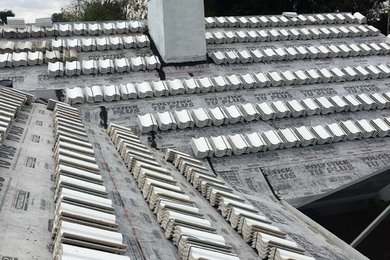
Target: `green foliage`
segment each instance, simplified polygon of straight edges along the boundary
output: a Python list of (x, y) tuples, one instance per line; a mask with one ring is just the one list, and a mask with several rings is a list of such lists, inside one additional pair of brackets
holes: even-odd
[(91, 0), (87, 1), (83, 1), (81, 9), (82, 10), (80, 20), (87, 21), (95, 21), (118, 20), (122, 20), (126, 19), (126, 8), (125, 1), (121, 1), (119, 0), (115, 1), (105, 0), (103, 1), (99, 0)]
[(65, 13), (61, 12), (62, 13), (53, 13), (51, 16), (53, 22), (68, 22), (70, 21), (69, 17), (67, 17)]
[(128, 0), (74, 0), (71, 4), (61, 9), (61, 13), (56, 13), (52, 15), (53, 22), (85, 21), (96, 21), (119, 20), (125, 20), (127, 12), (127, 6)]
[(293, 9), (292, 0), (239, 0), (241, 1), (233, 0), (226, 0), (222, 1), (218, 0), (205, 0), (205, 8), (206, 16), (215, 16), (222, 15), (220, 16), (232, 15), (234, 16), (239, 15), (272, 14), (280, 13), (284, 11), (292, 11)]
[(7, 17), (15, 17), (14, 11), (10, 10), (4, 9), (6, 10), (1, 10), (0, 13), (0, 24), (7, 24)]

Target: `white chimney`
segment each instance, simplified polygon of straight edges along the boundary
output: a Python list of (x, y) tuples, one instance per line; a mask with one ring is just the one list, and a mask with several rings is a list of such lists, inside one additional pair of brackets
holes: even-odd
[(164, 62), (171, 63), (192, 62), (206, 60), (206, 47), (205, 32), (204, 9), (204, 4), (203, 0), (149, 0), (148, 9), (148, 22), (149, 32)]

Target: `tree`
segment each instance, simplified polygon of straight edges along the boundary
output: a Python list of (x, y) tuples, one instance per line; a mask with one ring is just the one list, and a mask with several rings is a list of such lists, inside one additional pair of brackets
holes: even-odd
[(146, 19), (147, 15), (147, 2), (149, 1), (143, 0), (127, 0), (127, 5), (126, 3), (127, 8), (126, 15), (128, 19), (133, 20), (135, 20)]
[(88, 1), (82, 1), (80, 8), (81, 10), (81, 15), (80, 20), (89, 21), (94, 21), (99, 20), (103, 21), (108, 20), (123, 20), (127, 19), (126, 15), (127, 7), (127, 1), (121, 0), (112, 1), (108, 0), (90, 0)]
[(1, 18), (0, 24), (7, 24), (7, 17), (15, 17), (14, 11), (10, 10), (4, 9), (6, 10), (1, 10), (0, 13), (0, 20)]
[(71, 20), (62, 12), (60, 13), (53, 13), (51, 16), (52, 21), (55, 22), (68, 22)]
[(293, 0), (264, 0), (260, 1), (256, 0), (239, 0), (241, 1), (233, 0), (226, 0), (222, 1), (218, 0), (205, 0), (205, 10), (206, 16), (217, 16), (221, 15), (224, 16), (231, 15), (235, 16), (240, 15), (253, 15), (272, 14), (276, 14), (280, 13), (284, 11), (293, 11)]
[(53, 21), (96, 21), (119, 20), (125, 20), (134, 15), (142, 12), (141, 3), (144, 0), (74, 0), (69, 5), (62, 8), (60, 13), (56, 13), (52, 15)]
[(90, 21), (121, 20), (125, 20), (129, 19), (132, 20), (145, 19), (147, 12), (147, 0), (73, 0), (70, 4), (62, 8), (60, 13), (54, 13), (51, 18), (55, 22), (84, 21)]

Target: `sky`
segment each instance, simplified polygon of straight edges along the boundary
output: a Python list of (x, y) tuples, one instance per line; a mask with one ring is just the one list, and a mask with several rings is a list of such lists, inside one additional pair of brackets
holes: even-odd
[(14, 11), (16, 17), (20, 17), (24, 18), (26, 22), (35, 22), (35, 18), (46, 17), (51, 16), (52, 13), (59, 12), (62, 7), (69, 4), (70, 0), (0, 0), (0, 10), (7, 9)]

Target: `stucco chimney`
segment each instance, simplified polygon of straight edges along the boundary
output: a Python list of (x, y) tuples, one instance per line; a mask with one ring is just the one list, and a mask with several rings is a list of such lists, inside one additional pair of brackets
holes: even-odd
[(148, 20), (149, 32), (163, 60), (167, 63), (173, 63), (192, 62), (206, 60), (206, 47), (205, 32), (204, 9), (204, 4), (203, 0), (150, 0), (148, 4)]

